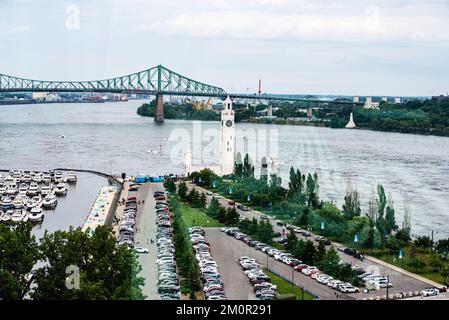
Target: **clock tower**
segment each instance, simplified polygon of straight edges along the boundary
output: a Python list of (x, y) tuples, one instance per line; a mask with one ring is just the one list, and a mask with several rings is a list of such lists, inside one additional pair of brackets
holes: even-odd
[(235, 151), (235, 118), (234, 111), (232, 105), (232, 101), (228, 95), (224, 103), (224, 108), (221, 112), (220, 142), (219, 166), (221, 175), (225, 175), (232, 174), (234, 169)]

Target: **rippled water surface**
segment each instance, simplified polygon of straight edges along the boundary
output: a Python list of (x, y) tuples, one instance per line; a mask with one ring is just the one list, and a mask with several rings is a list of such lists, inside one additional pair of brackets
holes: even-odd
[[(391, 192), (395, 205), (399, 223), (402, 219), (404, 198), (411, 208), (413, 232), (429, 234), (434, 229), (436, 237), (449, 236), (449, 138), (378, 132), (363, 130), (335, 130), (324, 128), (293, 126), (273, 126), (258, 124), (238, 124), (237, 128), (245, 131), (246, 140), (237, 146), (240, 151), (245, 146), (263, 146), (269, 149), (276, 145), (278, 154), (280, 174), (286, 184), (290, 165), (298, 166), (304, 172), (317, 172), (320, 178), (321, 197), (341, 204), (348, 182), (360, 191), (365, 205), (378, 183), (383, 184), (387, 192)], [(167, 121), (162, 125), (155, 125), (152, 118), (142, 118), (135, 113), (141, 101), (131, 101), (126, 103), (25, 105), (21, 106), (0, 106), (0, 169), (34, 169), (39, 170), (56, 167), (88, 168), (111, 173), (146, 174), (181, 173), (185, 170), (182, 163), (182, 154), (189, 149), (187, 137), (196, 129), (192, 121)], [(216, 155), (218, 131), (218, 122), (202, 122), (200, 131), (210, 137), (203, 140), (203, 161), (210, 162), (218, 157), (208, 152), (211, 148)], [(271, 133), (268, 138), (259, 133), (269, 132), (270, 128), (277, 131), (277, 145)], [(195, 151), (195, 145), (190, 139), (190, 150)], [(100, 182), (94, 193), (99, 191)], [(247, 133), (258, 132), (256, 136)]]

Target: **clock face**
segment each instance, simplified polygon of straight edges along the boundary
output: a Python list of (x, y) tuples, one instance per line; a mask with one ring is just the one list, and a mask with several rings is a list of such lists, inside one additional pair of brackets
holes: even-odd
[(233, 123), (231, 120), (227, 120), (226, 122), (226, 126), (229, 127), (230, 127), (234, 124)]

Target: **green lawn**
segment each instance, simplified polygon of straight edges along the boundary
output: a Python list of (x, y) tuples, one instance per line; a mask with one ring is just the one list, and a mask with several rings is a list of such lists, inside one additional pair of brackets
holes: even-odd
[(181, 203), (181, 211), (183, 216), (183, 220), (184, 220), (187, 227), (197, 226), (208, 227), (220, 227), (224, 226), (223, 224), (212, 218), (211, 218), (204, 213), (197, 209), (191, 207), (184, 203)]
[[(287, 294), (292, 293), (292, 286), (291, 282), (287, 281), (280, 277), (265, 269), (265, 273), (271, 278), (271, 282), (276, 285), (277, 285), (277, 290), (279, 294)], [(293, 293), (296, 297), (296, 300), (302, 300), (302, 296), (303, 290), (297, 286), (293, 286)], [(308, 292), (304, 291), (304, 300), (314, 300), (315, 298), (311, 295)]]
[[(409, 265), (409, 248), (404, 249), (404, 258), (400, 259), (396, 256), (390, 255), (384, 252), (377, 251), (373, 256), (388, 263), (392, 264), (396, 266), (404, 269), (410, 272), (414, 273), (439, 283), (444, 284), (446, 280), (443, 276), (441, 272), (436, 272), (430, 265), (429, 258), (430, 260), (431, 255), (440, 256), (436, 253), (424, 253), (417, 250), (416, 255), (421, 260), (426, 263), (426, 266), (420, 269), (416, 269), (415, 267)], [(442, 270), (446, 270), (449, 266), (448, 262), (444, 260)]]

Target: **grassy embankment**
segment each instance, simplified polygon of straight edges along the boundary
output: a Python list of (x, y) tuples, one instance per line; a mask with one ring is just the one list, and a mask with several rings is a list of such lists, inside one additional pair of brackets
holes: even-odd
[(205, 213), (195, 208), (190, 207), (189, 204), (181, 203), (181, 210), (184, 221), (187, 227), (197, 226), (208, 227), (220, 227), (224, 226), (223, 224), (214, 219), (210, 217)]
[(277, 290), (279, 294), (288, 294), (292, 293), (296, 296), (296, 300), (314, 300), (315, 298), (307, 292), (302, 290), (302, 289), (294, 285), (293, 286), (293, 293), (292, 290), (292, 283), (282, 278), (267, 270), (263, 271), (271, 278), (271, 282), (277, 286)]

